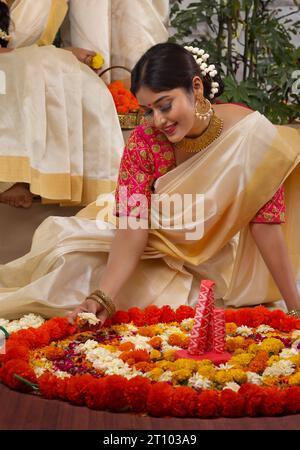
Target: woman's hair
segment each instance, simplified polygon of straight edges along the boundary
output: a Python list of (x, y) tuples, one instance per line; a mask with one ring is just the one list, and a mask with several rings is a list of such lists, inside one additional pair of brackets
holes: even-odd
[[(0, 1), (0, 29), (9, 35), (10, 17), (9, 12), (9, 8), (5, 2)], [(8, 41), (0, 38), (0, 46), (3, 47), (7, 47), (8, 43)]]
[(174, 43), (161, 43), (150, 48), (139, 60), (133, 69), (131, 75), (131, 92), (135, 95), (142, 86), (146, 86), (154, 92), (168, 91), (177, 88), (183, 88), (188, 92), (193, 92), (193, 85), (192, 81), (195, 76), (199, 76), (203, 82), (204, 96), (211, 100), (209, 96), (211, 92), (211, 84), (214, 80), (219, 83), (219, 90), (215, 97), (220, 96), (224, 89), (224, 85), (219, 75), (217, 75), (212, 79), (209, 75), (203, 76), (199, 66), (191, 53), (182, 46)]

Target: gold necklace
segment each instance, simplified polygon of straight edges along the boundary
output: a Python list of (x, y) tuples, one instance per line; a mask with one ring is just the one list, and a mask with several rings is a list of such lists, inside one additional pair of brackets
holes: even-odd
[(213, 113), (211, 119), (207, 128), (199, 137), (195, 138), (191, 138), (185, 137), (179, 143), (174, 143), (174, 147), (178, 150), (182, 151), (183, 150), (187, 152), (198, 152), (202, 150), (212, 143), (216, 139), (220, 136), (223, 128), (223, 120), (219, 118)]

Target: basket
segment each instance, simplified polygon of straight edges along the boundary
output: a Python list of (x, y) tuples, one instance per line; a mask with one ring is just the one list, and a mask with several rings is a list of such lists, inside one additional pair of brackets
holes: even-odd
[[(143, 114), (141, 110), (136, 110), (138, 111), (134, 111), (124, 114), (118, 113), (119, 122), (122, 130), (128, 130), (136, 128), (139, 125), (143, 122)], [(116, 68), (123, 69), (130, 73), (131, 75), (131, 71), (127, 68), (123, 66), (112, 66), (102, 71), (99, 75), (100, 77), (104, 75), (106, 72)]]

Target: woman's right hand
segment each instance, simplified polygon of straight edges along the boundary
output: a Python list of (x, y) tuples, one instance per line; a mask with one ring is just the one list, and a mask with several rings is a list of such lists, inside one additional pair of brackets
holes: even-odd
[(68, 319), (71, 324), (74, 324), (75, 319), (78, 314), (84, 312), (91, 313), (95, 314), (98, 319), (100, 320), (102, 325), (108, 317), (108, 313), (106, 309), (99, 303), (96, 301), (89, 298), (86, 298), (72, 313), (68, 315)]

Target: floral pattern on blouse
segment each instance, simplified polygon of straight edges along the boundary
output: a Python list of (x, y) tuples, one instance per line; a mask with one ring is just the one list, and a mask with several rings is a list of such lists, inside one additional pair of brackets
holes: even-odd
[[(160, 177), (177, 166), (174, 151), (172, 145), (164, 135), (159, 131), (152, 127), (141, 125), (134, 130), (130, 136), (124, 150), (120, 166), (117, 186), (115, 195), (116, 199), (116, 205), (115, 214), (118, 216), (134, 216), (148, 220), (151, 202), (151, 194), (154, 193), (154, 182)], [(282, 185), (272, 198), (260, 209), (251, 222), (260, 223), (283, 223), (285, 220), (284, 190)]]

